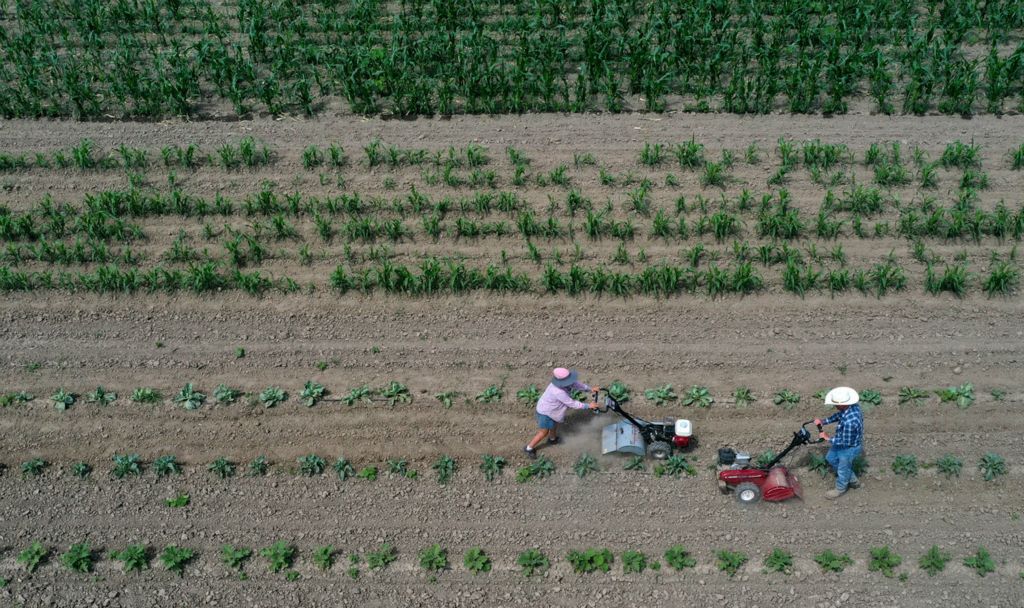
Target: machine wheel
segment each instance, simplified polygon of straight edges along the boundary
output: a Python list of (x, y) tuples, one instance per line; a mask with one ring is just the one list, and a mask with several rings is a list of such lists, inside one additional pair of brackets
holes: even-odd
[(744, 482), (736, 486), (735, 493), (737, 501), (743, 504), (747, 505), (759, 502), (761, 498), (761, 490), (758, 485), (750, 482)]
[(661, 441), (654, 441), (648, 447), (648, 456), (657, 460), (663, 460), (668, 458), (672, 452), (672, 448), (669, 443)]

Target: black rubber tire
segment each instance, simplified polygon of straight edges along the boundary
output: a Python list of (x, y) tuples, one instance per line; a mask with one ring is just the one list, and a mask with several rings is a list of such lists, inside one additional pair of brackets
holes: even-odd
[(745, 482), (737, 485), (735, 489), (735, 493), (737, 501), (745, 505), (755, 504), (761, 500), (761, 490), (758, 485), (750, 482)]
[(672, 453), (672, 447), (669, 443), (661, 441), (654, 441), (648, 447), (647, 452), (648, 456), (656, 460), (666, 460)]

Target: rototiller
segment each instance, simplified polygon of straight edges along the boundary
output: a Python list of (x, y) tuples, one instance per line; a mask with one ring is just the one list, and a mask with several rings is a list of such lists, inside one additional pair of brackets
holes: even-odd
[(670, 418), (657, 421), (647, 421), (632, 415), (623, 410), (620, 403), (605, 390), (604, 401), (600, 401), (596, 392), (595, 401), (603, 404), (598, 411), (603, 412), (612, 411), (620, 415), (625, 420), (605, 426), (602, 432), (602, 454), (616, 453), (631, 454), (642, 456), (646, 455), (655, 459), (665, 459), (672, 455), (673, 449), (684, 450), (696, 446), (696, 438), (692, 433), (692, 426), (689, 420)]
[(764, 466), (751, 466), (749, 453), (736, 452), (729, 448), (719, 449), (719, 465), (729, 468), (719, 471), (718, 480), (719, 488), (723, 494), (733, 491), (738, 501), (743, 504), (753, 504), (762, 499), (771, 502), (783, 501), (793, 497), (802, 497), (802, 489), (796, 476), (790, 473), (786, 467), (777, 464), (794, 449), (806, 444), (820, 443), (825, 440), (819, 437), (823, 427), (817, 424), (818, 438), (811, 440), (811, 432), (806, 429), (806, 425), (813, 424), (814, 420), (803, 423), (799, 430), (795, 432), (789, 446)]

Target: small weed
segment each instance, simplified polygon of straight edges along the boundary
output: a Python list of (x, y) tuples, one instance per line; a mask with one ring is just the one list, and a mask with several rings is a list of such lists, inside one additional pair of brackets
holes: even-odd
[(887, 546), (870, 548), (870, 559), (868, 567), (869, 571), (878, 571), (888, 578), (893, 578), (894, 574), (894, 569), (902, 563), (902, 558), (896, 554)]
[(49, 464), (48, 462), (40, 458), (35, 458), (21, 463), (21, 472), (23, 477), (35, 477), (41, 475), (43, 471)]
[(827, 550), (814, 557), (814, 561), (821, 567), (823, 571), (830, 572), (834, 572), (838, 573), (843, 571), (848, 566), (853, 564), (853, 559), (847, 554), (836, 554), (831, 550)]
[(362, 479), (368, 481), (376, 481), (378, 476), (378, 471), (377, 467), (373, 466), (368, 466), (361, 469), (357, 474), (357, 478)]
[(248, 466), (249, 476), (262, 476), (266, 475), (269, 468), (269, 463), (266, 457), (262, 455), (253, 459)]
[(933, 545), (925, 554), (921, 556), (918, 562), (920, 568), (926, 572), (930, 576), (934, 576), (939, 572), (943, 571), (948, 561), (952, 558), (948, 553), (941, 551), (937, 545)]
[(550, 563), (547, 557), (540, 551), (536, 549), (530, 549), (519, 554), (517, 558), (517, 563), (526, 577), (531, 577), (536, 574), (542, 574), (548, 570)]
[(289, 582), (293, 582), (297, 581), (301, 578), (301, 574), (295, 570), (290, 570), (285, 573), (285, 579)]
[(453, 406), (454, 400), (462, 394), (456, 391), (445, 391), (434, 395), (435, 398), (441, 403), (444, 408), (449, 409)]
[(501, 386), (494, 385), (490, 385), (475, 397), (475, 401), (482, 403), (500, 403), (504, 396), (503, 390)]
[(164, 478), (173, 474), (182, 475), (182, 465), (176, 461), (176, 456), (172, 455), (164, 455), (155, 459), (152, 464), (152, 468), (158, 479)]
[(236, 347), (234, 351), (235, 358), (238, 359), (245, 358), (246, 354), (246, 349), (242, 347)]
[(748, 556), (741, 552), (734, 552), (726, 550), (721, 550), (716, 553), (717, 561), (716, 566), (719, 571), (724, 571), (732, 578), (738, 571), (748, 560)]
[(251, 549), (243, 547), (236, 547), (229, 545), (222, 545), (221, 552), (222, 563), (228, 567), (235, 570), (241, 571), (245, 561), (249, 559), (253, 553)]
[(975, 570), (979, 576), (983, 577), (988, 573), (995, 572), (996, 569), (995, 564), (987, 550), (983, 547), (979, 547), (977, 551), (974, 555), (969, 556), (962, 561), (964, 565)]
[(236, 464), (224, 457), (220, 457), (209, 464), (207, 469), (221, 479), (227, 479), (234, 476), (236, 472)]
[(88, 463), (82, 462), (78, 462), (73, 464), (71, 468), (72, 474), (80, 479), (85, 479), (89, 477), (93, 469)]
[(825, 457), (819, 454), (811, 454), (808, 466), (810, 471), (817, 472), (824, 478), (828, 476), (830, 472), (830, 467)]
[(746, 387), (739, 387), (734, 390), (732, 394), (736, 407), (746, 407), (755, 401), (755, 398), (750, 388)]
[(645, 470), (645, 460), (643, 456), (636, 455), (631, 458), (624, 467), (624, 470), (631, 471), (641, 471)]

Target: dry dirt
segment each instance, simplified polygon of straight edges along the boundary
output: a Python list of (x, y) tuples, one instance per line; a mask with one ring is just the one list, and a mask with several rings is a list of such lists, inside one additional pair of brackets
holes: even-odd
[[(775, 286), (748, 298), (609, 299), (481, 295), (424, 299), (316, 293), (311, 295), (117, 296), (41, 292), (0, 297), (0, 389), (35, 393), (36, 401), (0, 411), (0, 577), (11, 581), (0, 593), (6, 604), (36, 606), (663, 606), (999, 606), (1024, 606), (1023, 418), (1021, 297), (987, 299), (978, 289), (963, 300), (922, 294), (904, 240), (841, 240), (862, 266), (894, 249), (917, 282), (908, 292), (884, 298), (786, 295)], [(540, 172), (588, 151), (616, 173), (634, 168), (642, 142), (699, 139), (714, 154), (758, 142), (767, 158), (778, 137), (842, 142), (861, 155), (870, 143), (897, 140), (924, 148), (935, 158), (955, 139), (982, 144), (991, 184), (980, 204), (1019, 207), (1021, 179), (1004, 158), (1024, 123), (1020, 117), (949, 118), (660, 116), (533, 116), (400, 121), (340, 117), (309, 121), (117, 123), (0, 122), (0, 151), (38, 151), (65, 148), (88, 136), (103, 148), (197, 143), (207, 149), (251, 133), (276, 149), (281, 162), (251, 174), (205, 169), (183, 178), (186, 191), (212, 198), (217, 191), (240, 197), (272, 178), (286, 191), (321, 192), (317, 177), (303, 170), (298, 156), (308, 143), (341, 142), (353, 157), (373, 136), (408, 147), (486, 146), (505, 174), (504, 146), (522, 148)], [(621, 470), (623, 459), (602, 458), (603, 472), (580, 480), (570, 470), (579, 453), (599, 451), (599, 428), (614, 417), (581, 414), (565, 425), (564, 444), (543, 450), (559, 466), (555, 477), (521, 485), (513, 480), (522, 445), (534, 430), (531, 407), (514, 401), (514, 392), (530, 383), (543, 386), (550, 366), (574, 365), (594, 385), (621, 379), (634, 389), (634, 410), (643, 416), (688, 416), (701, 440), (695, 455), (698, 475), (677, 480)], [(822, 498), (831, 483), (800, 467), (805, 499), (744, 509), (717, 491), (711, 465), (717, 448), (727, 444), (754, 452), (783, 448), (799, 423), (826, 412), (810, 395), (837, 384), (880, 390), (885, 400), (866, 414), (869, 473), (864, 486), (832, 504)], [(162, 569), (124, 576), (113, 560), (101, 559), (95, 575), (71, 574), (54, 558), (31, 576), (14, 559), (35, 539), (62, 551), (84, 538), (105, 553), (139, 541), (155, 547), (176, 543), (199, 550), (181, 580)], [(6, 189), (0, 203), (23, 210), (46, 194), (78, 203), (83, 193), (125, 185), (122, 172), (29, 171), (1, 175)], [(272, 410), (248, 402), (187, 412), (168, 402), (141, 407), (126, 398), (136, 386), (152, 386), (171, 396), (187, 381), (208, 392), (223, 382), (252, 393), (279, 384), (293, 398)], [(382, 467), (387, 458), (406, 458), (421, 474), (416, 482), (382, 475), (378, 482), (295, 477), (295, 458), (309, 453)], [(244, 582), (219, 563), (222, 543), (260, 548), (278, 540), (296, 543), (300, 580), (290, 583), (254, 556)], [(295, 399), (304, 381), (321, 381), (336, 397), (356, 386), (405, 382), (415, 398), (410, 405), (321, 403), (306, 409)], [(129, 451), (151, 459), (172, 453), (187, 464), (184, 476), (113, 481), (107, 474), (112, 453)], [(638, 549), (657, 559), (674, 544), (685, 544), (699, 561), (694, 571), (622, 574), (620, 554)], [(972, 382), (978, 399), (965, 411), (931, 398), (921, 406), (896, 405), (899, 387), (939, 388)], [(641, 391), (666, 382), (681, 393), (693, 384), (707, 385), (717, 402), (709, 409), (650, 406)], [(931, 469), (905, 480), (889, 470), (896, 454), (913, 454), (924, 464), (948, 452), (964, 459), (962, 477), (948, 481)], [(220, 455), (244, 463), (262, 453), (274, 463), (269, 477), (215, 480), (204, 467)], [(398, 562), (353, 581), (345, 573), (349, 553), (365, 554), (387, 540), (399, 548)], [(339, 244), (305, 268), (286, 253), (268, 265), (275, 271), (322, 284), (338, 259)], [(348, 190), (388, 195), (380, 180), (394, 174), (403, 193), (419, 172), (347, 168)], [(122, 396), (105, 409), (81, 401), (66, 412), (56, 412), (44, 398), (61, 386), (83, 395), (99, 384)], [(589, 547), (609, 547), (617, 556), (611, 574), (574, 575), (564, 554)], [(201, 221), (162, 218), (142, 223), (153, 236), (145, 246), (155, 259), (181, 228), (198, 235)], [(904, 581), (868, 571), (869, 549), (886, 544), (903, 556)], [(448, 548), (452, 568), (432, 580), (417, 564), (417, 551), (435, 542)], [(554, 564), (543, 579), (524, 579), (515, 565), (517, 553), (535, 546)], [(928, 246), (948, 257), (965, 248), (973, 261), (1012, 247), (988, 239), (980, 245), (936, 241)], [(917, 558), (935, 543), (954, 556), (946, 571), (931, 579), (917, 567)], [(768, 166), (737, 168), (729, 197), (748, 187), (767, 193)], [(815, 211), (824, 191), (801, 174), (788, 186), (801, 209)], [(762, 572), (761, 559), (776, 546), (794, 553), (796, 570), (790, 576)], [(587, 197), (623, 199), (623, 189), (601, 187), (592, 166), (573, 173)], [(848, 553), (856, 562), (841, 574), (822, 574), (812, 557), (825, 549)], [(987, 451), (1004, 456), (1010, 472), (995, 483), (983, 481), (975, 463)], [(733, 579), (716, 570), (714, 553), (722, 549), (744, 551), (751, 559)], [(494, 572), (474, 576), (461, 565), (464, 551), (482, 546), (494, 560)], [(960, 562), (982, 545), (991, 552), (998, 570), (982, 579)], [(481, 454), (506, 456), (510, 465), (501, 479), (488, 484), (477, 469)], [(498, 249), (523, 247), (511, 239), (458, 245), (470, 256), (493, 260)], [(654, 190), (657, 205), (702, 192), (693, 174), (681, 174), (679, 191)], [(451, 485), (438, 486), (429, 465), (446, 453), (461, 466)], [(329, 572), (317, 571), (309, 556), (325, 543), (340, 549), (338, 564)], [(802, 393), (802, 403), (788, 411), (771, 404), (771, 395), (784, 387)], [(21, 478), (19, 464), (36, 456), (54, 463), (40, 478)], [(503, 404), (478, 404), (471, 399), (491, 383), (506, 387)], [(739, 385), (752, 388), (759, 400), (741, 409), (728, 397)], [(78, 481), (67, 469), (81, 459), (94, 465), (93, 481)], [(523, 194), (539, 210), (557, 189), (534, 188)], [(448, 411), (432, 395), (448, 389), (463, 393)], [(191, 505), (178, 511), (163, 505), (181, 491), (191, 495)], [(586, 245), (588, 257), (607, 260), (612, 244)], [(414, 242), (396, 247), (399, 254), (413, 256), (428, 246)], [(956, 179), (945, 172), (939, 194), (947, 201)], [(159, 185), (166, 172), (152, 171), (148, 180)]]

